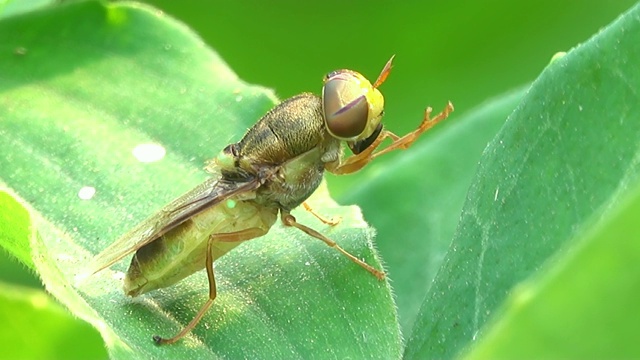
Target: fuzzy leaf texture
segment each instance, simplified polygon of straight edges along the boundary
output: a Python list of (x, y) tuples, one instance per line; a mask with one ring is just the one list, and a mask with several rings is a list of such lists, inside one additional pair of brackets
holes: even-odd
[[(48, 291), (79, 317), (93, 324), (103, 335), (111, 357), (185, 358), (238, 357), (254, 358), (267, 353), (277, 358), (307, 358), (328, 353), (339, 358), (398, 357), (402, 350), (396, 312), (388, 283), (379, 281), (324, 244), (300, 232), (276, 225), (266, 237), (246, 243), (215, 263), (219, 298), (190, 337), (175, 346), (156, 347), (151, 339), (152, 334), (172, 335), (188, 322), (207, 298), (208, 285), (203, 271), (171, 287), (133, 300), (122, 293), (120, 275), (127, 265), (125, 260), (79, 284), (73, 279), (88, 260), (131, 227), (206, 178), (204, 163), (229, 143), (234, 142), (276, 101), (271, 91), (241, 82), (222, 60), (187, 28), (158, 12), (135, 4), (104, 4), (89, 2), (8, 18), (0, 23), (1, 67), (4, 75), (0, 81), (0, 147), (4, 150), (0, 160), (0, 183), (31, 212), (31, 223), (23, 213), (2, 212), (2, 228), (32, 229), (29, 237), (19, 236), (25, 231), (3, 232), (3, 247), (28, 264), (31, 258)], [(342, 223), (333, 229), (300, 210), (297, 218), (339, 242), (345, 249), (381, 268), (372, 246), (373, 234), (356, 207), (340, 207), (322, 190), (311, 201), (317, 211), (342, 217)], [(132, 152), (145, 144), (160, 145), (166, 153), (160, 162), (140, 162)], [(95, 194), (88, 200), (81, 199), (94, 190)]]

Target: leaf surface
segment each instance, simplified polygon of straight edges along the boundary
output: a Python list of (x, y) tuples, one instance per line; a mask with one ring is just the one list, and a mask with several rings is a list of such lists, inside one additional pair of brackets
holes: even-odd
[[(152, 334), (172, 335), (191, 319), (206, 299), (208, 286), (203, 271), (172, 287), (132, 300), (122, 294), (120, 277), (127, 264), (121, 263), (79, 284), (74, 277), (88, 260), (125, 231), (207, 177), (201, 167), (224, 146), (239, 139), (246, 129), (275, 103), (271, 91), (242, 83), (223, 61), (186, 28), (158, 12), (132, 4), (77, 3), (46, 12), (34, 12), (0, 22), (0, 67), (7, 70), (0, 81), (0, 149), (0, 183), (31, 212), (32, 223), (0, 208), (1, 227), (13, 224), (32, 229), (30, 240), (17, 247), (4, 247), (16, 255), (29, 253), (48, 290), (74, 313), (100, 329), (112, 357), (180, 358), (251, 357), (266, 354), (282, 358), (338, 357), (398, 357), (402, 350), (396, 314), (388, 282), (380, 282), (324, 244), (294, 230), (276, 225), (266, 237), (248, 242), (215, 263), (219, 298), (190, 337), (175, 346), (156, 347), (151, 340)], [(295, 213), (299, 220), (323, 232), (351, 252), (380, 268), (372, 246), (373, 233), (355, 207), (338, 207), (323, 190), (311, 201), (317, 211), (342, 216), (343, 220), (335, 229), (322, 225), (306, 212)], [(165, 155), (157, 162), (140, 162), (139, 148), (161, 150)]]

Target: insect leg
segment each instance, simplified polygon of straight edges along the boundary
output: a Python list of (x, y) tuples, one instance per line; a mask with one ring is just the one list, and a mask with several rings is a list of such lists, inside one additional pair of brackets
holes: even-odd
[(330, 219), (329, 219), (318, 213), (317, 213), (306, 201), (302, 203), (304, 209), (313, 215), (319, 220), (323, 223), (332, 226), (334, 226), (340, 223), (342, 219), (339, 217), (334, 217)]
[(307, 234), (324, 242), (329, 246), (337, 250), (354, 262), (368, 271), (381, 281), (385, 278), (385, 273), (376, 269), (359, 259), (342, 248), (335, 242), (316, 231), (308, 227), (297, 222), (294, 216), (287, 211), (281, 211), (281, 220), (285, 226), (292, 226), (306, 233)]
[[(431, 119), (432, 108), (428, 107), (425, 111), (425, 115), (422, 122), (417, 129), (412, 132), (400, 137), (387, 130), (383, 130), (375, 141), (366, 149), (359, 154), (348, 157), (342, 163), (336, 164), (328, 164), (327, 170), (335, 174), (348, 174), (359, 170), (376, 157), (397, 149), (406, 149), (423, 133), (431, 128), (439, 122), (447, 118), (454, 109), (452, 104), (449, 102), (442, 112)], [(374, 152), (388, 136), (393, 142), (385, 148), (378, 151)]]
[(188, 325), (183, 328), (178, 334), (170, 338), (164, 338), (157, 335), (153, 335), (153, 340), (159, 345), (175, 343), (189, 333), (198, 323), (211, 306), (217, 294), (213, 267), (212, 246), (215, 241), (238, 241), (249, 240), (266, 234), (269, 229), (257, 228), (251, 228), (235, 232), (219, 234), (212, 234), (207, 241), (206, 266), (207, 275), (209, 283), (209, 298)]

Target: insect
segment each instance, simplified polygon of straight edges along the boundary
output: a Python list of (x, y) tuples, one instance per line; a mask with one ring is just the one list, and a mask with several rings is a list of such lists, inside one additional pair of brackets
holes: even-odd
[[(325, 75), (322, 96), (304, 93), (285, 100), (267, 113), (249, 130), (239, 142), (226, 146), (211, 163), (208, 170), (214, 174), (211, 178), (175, 200), (124, 235), (95, 257), (87, 272), (93, 274), (112, 265), (126, 256), (135, 252), (124, 280), (124, 290), (127, 295), (137, 296), (152, 290), (169, 286), (206, 267), (209, 285), (209, 297), (190, 323), (172, 338), (152, 337), (157, 344), (169, 344), (178, 341), (192, 330), (211, 306), (216, 296), (213, 262), (243, 242), (265, 235), (277, 220), (278, 215), (285, 226), (297, 228), (307, 234), (324, 242), (379, 279), (384, 279), (384, 273), (359, 259), (322, 234), (298, 222), (290, 212), (305, 201), (320, 184), (325, 170), (337, 174), (348, 174), (359, 170), (376, 157), (396, 149), (406, 149), (425, 131), (446, 118), (453, 109), (451, 103), (438, 115), (431, 119), (431, 108), (427, 108), (423, 121), (415, 131), (400, 137), (383, 128), (382, 122), (384, 99), (378, 88), (386, 79), (391, 69), (392, 56), (373, 85), (362, 74), (349, 70), (338, 70)], [(345, 158), (341, 146), (343, 140), (354, 154)], [(386, 138), (391, 138), (392, 143), (383, 149), (377, 149)], [(305, 204), (306, 208), (323, 222), (330, 222), (314, 212)]]

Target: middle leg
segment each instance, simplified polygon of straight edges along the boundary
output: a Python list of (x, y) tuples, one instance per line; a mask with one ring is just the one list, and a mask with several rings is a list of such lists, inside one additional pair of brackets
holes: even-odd
[(212, 234), (207, 241), (206, 256), (205, 264), (209, 285), (209, 297), (205, 303), (200, 309), (193, 319), (176, 335), (170, 338), (164, 338), (157, 335), (152, 336), (157, 345), (172, 344), (186, 336), (199, 322), (211, 306), (217, 295), (216, 285), (215, 281), (213, 265), (213, 258), (212, 251), (213, 243), (217, 241), (225, 241), (232, 242), (248, 240), (264, 235), (268, 230), (261, 228), (251, 228), (231, 233), (216, 234)]
[(329, 246), (335, 249), (366, 270), (380, 280), (382, 280), (386, 277), (384, 272), (374, 268), (370, 265), (359, 259), (345, 250), (332, 240), (318, 232), (308, 227), (297, 222), (294, 216), (287, 211), (281, 210), (281, 220), (285, 226), (291, 226), (296, 228), (315, 238), (319, 239)]

